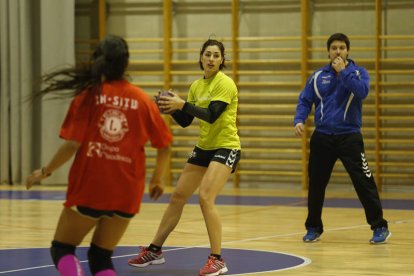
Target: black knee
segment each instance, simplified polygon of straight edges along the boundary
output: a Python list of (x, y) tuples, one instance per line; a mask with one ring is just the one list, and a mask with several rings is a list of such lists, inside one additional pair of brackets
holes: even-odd
[(57, 268), (60, 259), (65, 256), (71, 254), (71, 255), (75, 255), (75, 253), (76, 247), (72, 245), (63, 243), (53, 240), (52, 243), (52, 247), (51, 245), (50, 251), (52, 258), (53, 262)]
[(114, 270), (113, 264), (111, 258), (113, 251), (101, 248), (96, 245), (92, 243), (88, 251), (88, 253), (89, 267), (92, 274), (93, 275), (94, 275), (98, 272), (103, 270), (110, 269)]

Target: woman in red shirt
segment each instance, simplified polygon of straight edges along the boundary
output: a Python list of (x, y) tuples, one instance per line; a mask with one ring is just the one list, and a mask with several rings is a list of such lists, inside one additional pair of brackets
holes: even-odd
[(33, 183), (49, 176), (54, 171), (76, 154), (70, 170), (66, 198), (51, 247), (51, 254), (56, 267), (62, 275), (84, 275), (74, 250), (89, 232), (95, 227), (90, 248), (88, 252), (89, 267), (93, 275), (103, 276), (116, 275), (111, 259), (112, 253), (125, 231), (131, 218), (138, 213), (145, 186), (145, 157), (144, 146), (149, 140), (152, 147), (157, 149), (156, 166), (149, 185), (150, 198), (157, 199), (164, 193), (162, 179), (168, 165), (172, 136), (160, 114), (156, 105), (144, 91), (124, 79), (124, 74), (128, 64), (129, 55), (128, 46), (125, 40), (116, 36), (109, 36), (99, 43), (93, 54), (91, 63), (83, 66), (56, 71), (44, 77), (44, 82), (49, 85), (37, 95), (43, 96), (47, 93), (70, 89), (74, 90), (72, 101), (60, 131), (60, 137), (65, 140), (48, 165), (35, 171), (27, 178), (26, 186), (29, 190)]

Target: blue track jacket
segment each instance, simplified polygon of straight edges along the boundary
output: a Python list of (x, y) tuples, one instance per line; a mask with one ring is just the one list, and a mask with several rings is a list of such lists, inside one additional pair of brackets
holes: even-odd
[(314, 72), (308, 80), (304, 89), (301, 93), (299, 97), (294, 120), (294, 125), (305, 122), (312, 109), (312, 105), (315, 104), (315, 110), (314, 123), (318, 132), (333, 135), (359, 132), (362, 124), (362, 101), (367, 97), (369, 90), (369, 75), (365, 68), (357, 66), (353, 60), (348, 59), (348, 66), (337, 75), (330, 64)]

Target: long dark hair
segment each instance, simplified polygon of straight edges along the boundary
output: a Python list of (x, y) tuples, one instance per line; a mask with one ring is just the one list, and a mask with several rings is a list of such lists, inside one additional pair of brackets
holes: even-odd
[(36, 96), (43, 96), (51, 92), (70, 90), (72, 91), (63, 95), (65, 95), (73, 97), (85, 90), (92, 90), (100, 92), (103, 77), (108, 81), (118, 80), (123, 79), (128, 64), (129, 54), (128, 45), (124, 39), (120, 37), (112, 35), (109, 35), (99, 42), (99, 43), (95, 49), (89, 63), (83, 63), (75, 67), (57, 70), (42, 76), (42, 82), (47, 86), (34, 95)]

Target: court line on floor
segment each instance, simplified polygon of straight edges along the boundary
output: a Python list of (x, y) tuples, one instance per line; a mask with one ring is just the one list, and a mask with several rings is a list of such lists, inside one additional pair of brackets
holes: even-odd
[[(224, 245), (236, 243), (240, 243), (254, 241), (270, 239), (276, 238), (293, 236), (300, 235), (304, 234), (304, 230), (300, 232), (297, 232), (284, 234), (280, 234), (268, 236), (264, 236), (252, 238), (240, 239), (241, 240), (228, 241), (221, 243)], [(346, 230), (353, 229), (362, 228), (366, 228), (370, 225), (362, 224), (360, 225), (347, 226), (341, 227), (332, 228), (328, 228), (323, 232), (329, 232)], [(53, 265), (46, 265), (42, 266), (32, 267), (13, 270), (4, 271), (0, 271), (0, 274), (10, 273), (15, 272), (19, 272), (44, 268), (55, 266)], [(163, 250), (165, 252), (184, 250), (194, 248), (201, 248), (210, 247), (209, 243), (201, 245), (181, 247)], [(388, 223), (390, 224), (397, 224), (414, 222), (414, 219), (410, 219), (408, 220), (397, 220)], [(114, 259), (129, 257), (137, 255), (136, 253), (132, 254), (122, 255), (116, 256), (112, 256), (113, 260)], [(130, 245), (119, 245), (120, 247), (125, 246), (132, 246)], [(82, 260), (81, 263), (89, 261), (87, 260)], [(29, 248), (20, 248), (23, 249), (31, 249)], [(284, 253), (282, 252), (275, 252), (278, 253)], [(258, 251), (266, 252), (262, 250)], [(0, 249), (3, 250), (8, 250), (6, 249)], [(136, 247), (139, 248), (139, 246)]]
[[(222, 242), (222, 245), (237, 243), (241, 243), (253, 241), (263, 240), (276, 238), (294, 236), (298, 235), (302, 235), (306, 232), (304, 231), (300, 231), (302, 232), (297, 232), (284, 234), (280, 234), (268, 236), (264, 236), (252, 238), (248, 238), (239, 240), (229, 241)], [(370, 226), (366, 224), (360, 224), (362, 225), (343, 226), (345, 227), (328, 228), (323, 231), (326, 232), (330, 232), (346, 230), (362, 228), (367, 228)], [(204, 245), (189, 246), (170, 249), (164, 250), (162, 251), (171, 251), (187, 249), (196, 248), (203, 248), (208, 247), (211, 245), (209, 244), (202, 244)], [(392, 224), (397, 224), (414, 222), (414, 218), (413, 220), (404, 220), (390, 221), (387, 223)], [(116, 258), (129, 257), (137, 255), (135, 254), (127, 254), (129, 255), (116, 256)], [(130, 245), (123, 245), (126, 246), (132, 246)], [(139, 246), (136, 247), (139, 248)]]
[[(43, 265), (45, 266), (40, 266), (25, 268), (12, 270), (4, 271), (0, 271), (0, 274), (11, 273), (16, 272), (20, 272), (32, 270), (44, 268), (52, 267), (55, 265)], [(29, 248), (24, 248), (27, 249), (31, 249)]]

